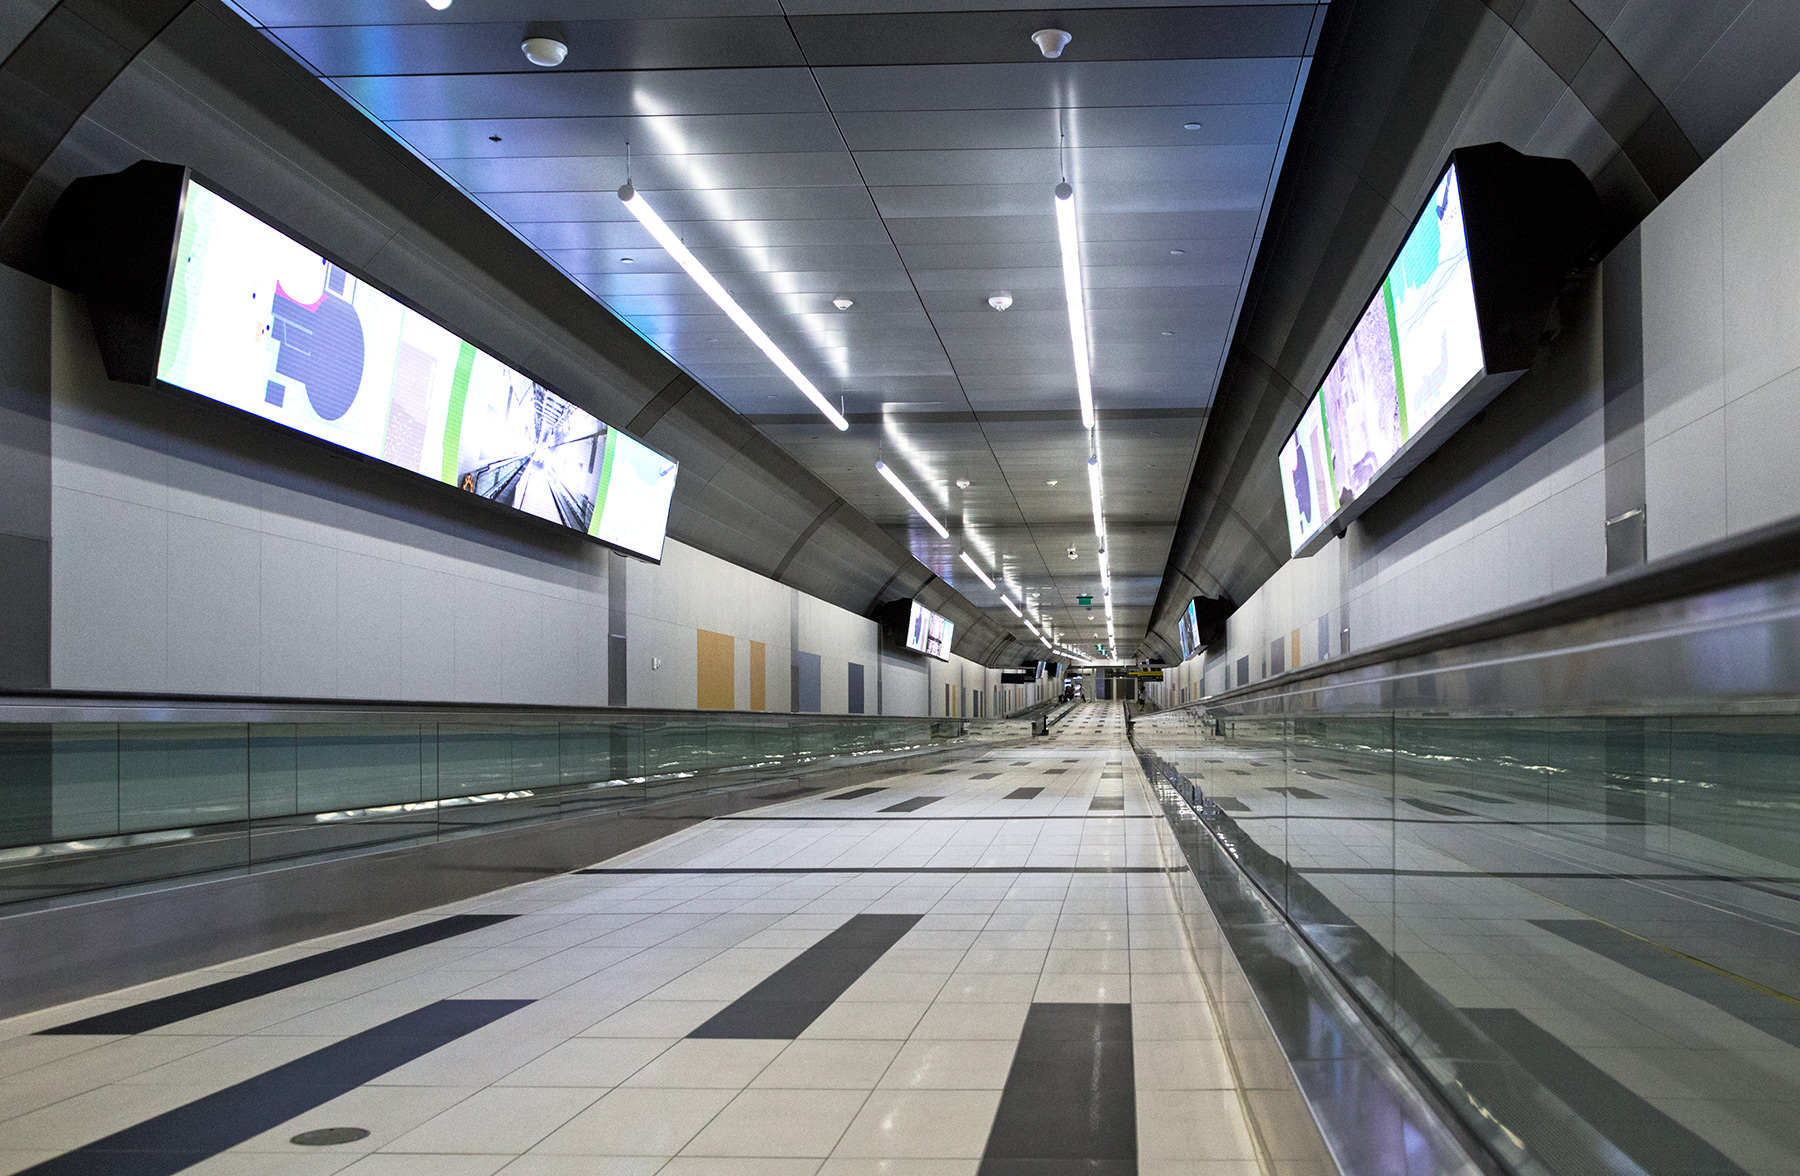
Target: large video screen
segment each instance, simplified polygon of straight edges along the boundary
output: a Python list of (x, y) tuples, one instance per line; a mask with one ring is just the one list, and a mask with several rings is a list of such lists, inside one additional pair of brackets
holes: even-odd
[(627, 436), (191, 179), (187, 182), (157, 372), (159, 380), (653, 559), (660, 559), (678, 464)]
[(943, 616), (923, 607), (916, 601), (912, 601), (905, 642), (907, 648), (941, 660), (949, 661), (954, 625)]
[(1375, 480), (1413, 436), (1418, 435), (1460, 394), (1484, 374), (1485, 367), (1456, 170), (1448, 167), (1379, 289), (1371, 299), (1279, 455), (1291, 548), (1297, 551)]

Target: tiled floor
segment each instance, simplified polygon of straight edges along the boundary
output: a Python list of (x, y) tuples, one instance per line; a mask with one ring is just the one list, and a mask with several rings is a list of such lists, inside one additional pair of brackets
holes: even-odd
[[(1253, 1176), (1275, 1168), (1260, 1146), (1176, 903), (1154, 808), (1112, 704), (1083, 705), (1047, 740), (996, 750), (949, 773), (899, 777), (853, 800), (811, 797), (702, 824), (596, 867), (341, 936), (0, 1023), (0, 1172), (208, 1173), (507, 1176), (814, 1176), (1046, 1176), (1077, 1170), (1094, 1175)], [(160, 1008), (187, 1015), (127, 1034), (40, 1032), (455, 915), (510, 916), (405, 950), (344, 954), (345, 967), (274, 988), (252, 982)], [(290, 1143), (300, 1131), (360, 1127), (366, 1138), (319, 1148)]]

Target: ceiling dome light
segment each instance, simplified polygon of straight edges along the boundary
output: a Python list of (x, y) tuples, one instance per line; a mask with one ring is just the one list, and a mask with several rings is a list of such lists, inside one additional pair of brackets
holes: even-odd
[(990, 296), (987, 301), (988, 305), (997, 312), (1004, 312), (1010, 308), (1014, 300), (1010, 292), (1002, 291)]
[(1037, 46), (1045, 58), (1052, 59), (1059, 58), (1064, 49), (1072, 40), (1072, 34), (1060, 29), (1048, 28), (1039, 30), (1031, 34), (1030, 38)]
[(855, 305), (853, 300), (841, 297), (833, 299), (832, 303), (835, 308), (841, 311), (847, 310), (851, 308)]
[(438, 11), (442, 11), (447, 9), (451, 6), (452, 0), (427, 0), (428, 5), (433, 9)]
[(522, 40), (521, 49), (528, 61), (535, 65), (548, 68), (558, 66), (567, 58), (568, 46), (562, 41), (548, 36), (532, 36)]
[(1183, 129), (1187, 131), (1197, 131), (1203, 128), (1203, 124), (1199, 122), (1188, 122), (1183, 124)]

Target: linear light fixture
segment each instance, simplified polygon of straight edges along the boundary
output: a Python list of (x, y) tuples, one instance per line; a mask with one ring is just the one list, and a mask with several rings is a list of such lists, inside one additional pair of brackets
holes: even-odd
[(628, 182), (619, 188), (618, 194), (623, 204), (739, 328), (815, 405), (839, 431), (848, 430), (848, 422), (840, 412), (827, 401), (817, 388), (769, 337), (695, 257), (641, 195)]
[(1054, 204), (1057, 224), (1078, 394), (1084, 427), (1091, 430), (1096, 425), (1088, 353), (1088, 347), (1073, 188), (1065, 181), (1056, 186)]
[(1032, 633), (1035, 638), (1041, 639), (1042, 635), (1039, 629), (1030, 621), (1026, 619), (1025, 624), (1028, 630)]
[(995, 590), (995, 583), (977, 564), (966, 550), (959, 553), (961, 561), (968, 567), (989, 590)]
[(1021, 611), (1017, 605), (1008, 597), (1003, 594), (1001, 598), (1004, 605), (1017, 617), (1024, 619)]
[(949, 533), (945, 526), (928, 510), (922, 502), (898, 477), (884, 462), (877, 460), (876, 469), (913, 509), (924, 520), (943, 538), (949, 538)]
[(1105, 531), (1103, 509), (1103, 495), (1100, 463), (1097, 451), (1092, 453), (1087, 464), (1088, 479), (1095, 534), (1099, 538), (1104, 539)]

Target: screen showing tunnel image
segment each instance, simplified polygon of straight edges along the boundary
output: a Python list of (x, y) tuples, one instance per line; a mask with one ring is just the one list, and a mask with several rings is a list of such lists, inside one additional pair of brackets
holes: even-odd
[(464, 408), (456, 482), (461, 489), (576, 530), (587, 531), (592, 521), (607, 430), (598, 420), (520, 374), (504, 368), (470, 389)]
[(678, 463), (611, 428), (552, 391), (191, 179), (185, 192), (158, 365), (159, 380), (656, 560), (661, 557)]

